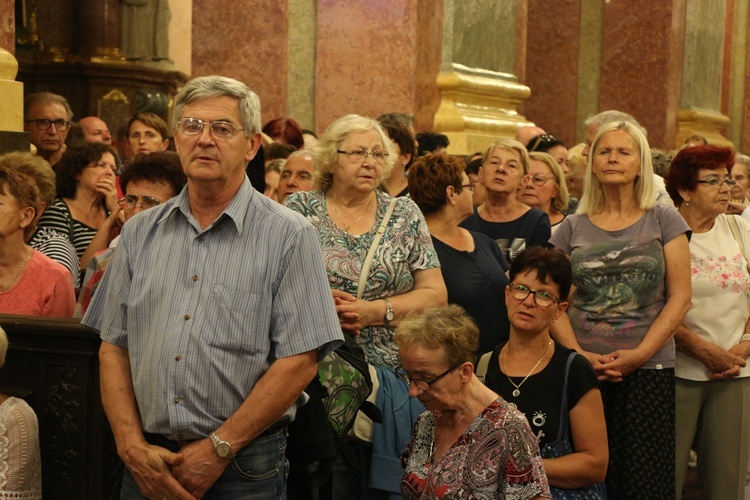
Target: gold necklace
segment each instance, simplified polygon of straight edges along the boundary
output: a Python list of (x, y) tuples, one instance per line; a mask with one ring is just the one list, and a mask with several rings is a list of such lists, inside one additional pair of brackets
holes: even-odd
[(507, 361), (508, 354), (508, 350), (507, 345), (505, 352), (506, 376), (509, 381), (515, 388), (512, 394), (514, 397), (518, 397), (520, 394), (520, 388), (536, 369), (540, 364), (545, 357), (552, 343), (552, 339), (550, 339), (541, 358), (537, 362), (532, 369), (521, 382), (520, 384), (515, 384), (507, 373), (508, 366)]
[(19, 270), (14, 276), (12, 280), (7, 287), (2, 290), (4, 292), (8, 291), (15, 285), (22, 275), (25, 268), (29, 261), (30, 261), (33, 254), (33, 249), (30, 247), (26, 247), (30, 250), (25, 253), (28, 254), (24, 257)]
[[(368, 202), (364, 210), (357, 219), (356, 219), (354, 223), (348, 225), (344, 224), (342, 219), (342, 228), (347, 232), (349, 232), (351, 227), (357, 225), (364, 216), (364, 215), (368, 213), (371, 205), (373, 197), (370, 195)], [(338, 207), (334, 203), (334, 207), (339, 217), (341, 218), (342, 213)]]

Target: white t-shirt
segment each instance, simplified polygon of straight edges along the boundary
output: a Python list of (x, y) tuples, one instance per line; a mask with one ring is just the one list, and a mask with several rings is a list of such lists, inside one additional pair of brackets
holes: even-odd
[[(750, 253), (750, 224), (741, 217), (720, 214), (710, 231), (703, 233), (693, 233), (690, 243), (692, 290), (692, 306), (683, 322), (685, 326), (703, 339), (727, 350), (740, 341), (740, 337), (745, 333), (745, 326), (750, 313), (750, 277), (747, 257)], [(699, 381), (708, 381), (712, 373), (699, 361), (678, 351), (675, 366), (675, 376), (685, 379)], [(730, 228), (729, 217), (733, 217), (738, 224), (740, 237), (745, 247), (745, 256), (741, 254), (740, 247)], [(750, 365), (740, 370), (740, 377), (750, 376)]]

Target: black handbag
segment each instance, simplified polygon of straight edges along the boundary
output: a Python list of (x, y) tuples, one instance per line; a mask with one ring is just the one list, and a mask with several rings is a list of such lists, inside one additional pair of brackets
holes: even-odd
[[(569, 435), (567, 394), (569, 370), (573, 360), (577, 353), (573, 351), (569, 356), (566, 364), (562, 396), (559, 430), (556, 440), (545, 445), (541, 450), (541, 457), (549, 459), (556, 458), (575, 452), (574, 448), (570, 440)], [(602, 482), (575, 489), (562, 489), (550, 486), (553, 500), (607, 500), (606, 485)]]

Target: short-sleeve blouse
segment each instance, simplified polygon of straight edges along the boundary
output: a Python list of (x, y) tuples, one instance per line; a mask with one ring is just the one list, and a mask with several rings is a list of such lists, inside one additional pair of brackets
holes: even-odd
[[(398, 197), (396, 203), (372, 263), (362, 297), (366, 300), (374, 300), (407, 293), (414, 287), (414, 271), (441, 267), (424, 218), (420, 210), (410, 198)], [(341, 290), (356, 296), (361, 269), (377, 229), (383, 218), (392, 198), (378, 189), (376, 220), (370, 231), (358, 236), (352, 235), (335, 224), (329, 216), (324, 191), (297, 192), (286, 199), (285, 206), (303, 215), (318, 231), (331, 288)], [(357, 340), (363, 347), (368, 361), (378, 366), (396, 368), (399, 364), (398, 351), (393, 341), (393, 329), (385, 326), (374, 326), (363, 329)]]
[(413, 500), (433, 498), (460, 499), (527, 499), (539, 496), (552, 498), (537, 443), (523, 414), (499, 397), (480, 413), (444, 456), (433, 462), (432, 455), (437, 412), (424, 412), (418, 419), (414, 427), (412, 439), (402, 457), (404, 472), (402, 483), (402, 495), (405, 500)]

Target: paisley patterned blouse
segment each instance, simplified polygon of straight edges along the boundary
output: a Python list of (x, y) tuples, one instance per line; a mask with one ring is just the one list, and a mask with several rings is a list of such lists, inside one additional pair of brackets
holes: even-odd
[(505, 499), (524, 500), (539, 496), (552, 498), (536, 439), (522, 413), (499, 397), (477, 416), (444, 456), (433, 463), (431, 454), (437, 417), (437, 412), (425, 412), (418, 419), (414, 427), (412, 439), (402, 457), (402, 465), (405, 471), (402, 481), (402, 495), (405, 500), (417, 500), (438, 498), (455, 499)]
[[(408, 292), (414, 287), (414, 271), (441, 267), (423, 216), (416, 204), (410, 198), (400, 197), (397, 201), (372, 263), (362, 298), (366, 300), (376, 300)], [(341, 290), (356, 295), (361, 269), (374, 236), (391, 200), (388, 194), (377, 189), (377, 204), (376, 221), (370, 231), (358, 236), (351, 235), (332, 221), (327, 210), (325, 193), (318, 191), (294, 193), (283, 203), (289, 208), (301, 214), (318, 229), (331, 288)], [(368, 362), (378, 366), (395, 369), (399, 364), (398, 351), (393, 341), (393, 328), (378, 326), (363, 329), (356, 341), (363, 346)]]

